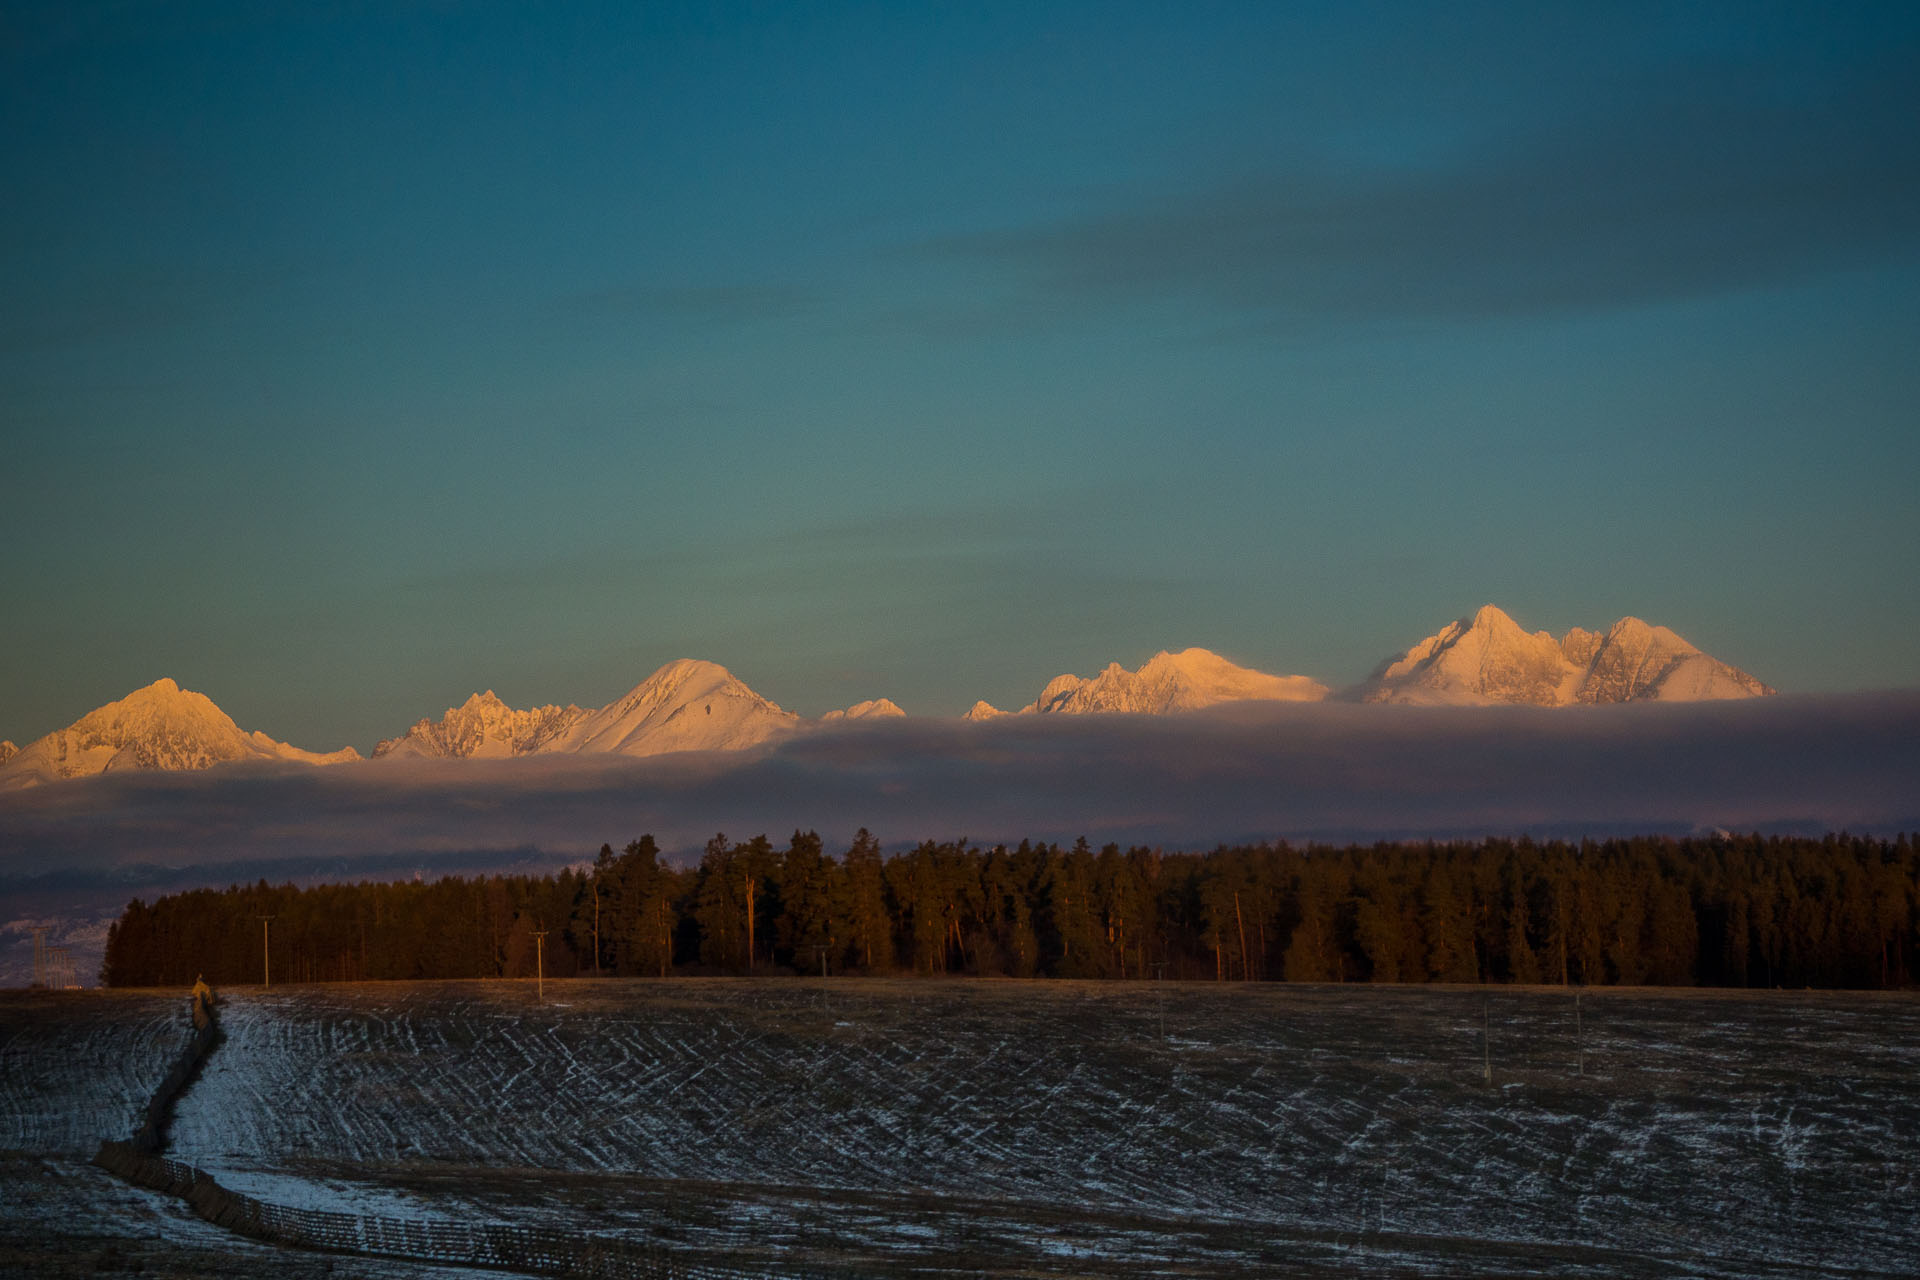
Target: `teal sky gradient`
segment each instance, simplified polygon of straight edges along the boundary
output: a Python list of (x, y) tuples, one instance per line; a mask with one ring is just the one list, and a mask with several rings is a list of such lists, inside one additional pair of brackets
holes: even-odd
[(1920, 602), (1920, 11), (1908, 4), (1536, 5), (362, 5), (0, 5), (0, 617), (0, 735), (23, 743), (164, 674), (209, 694), (242, 724), (309, 747), (368, 746), (487, 687), (514, 703), (603, 704), (673, 657), (706, 657), (807, 715), (882, 694), (921, 714), (1028, 701), (1048, 677), (1199, 643), (1249, 665), (1341, 683), (1487, 600), (1554, 632), (1636, 613), (1793, 692), (1920, 685)]

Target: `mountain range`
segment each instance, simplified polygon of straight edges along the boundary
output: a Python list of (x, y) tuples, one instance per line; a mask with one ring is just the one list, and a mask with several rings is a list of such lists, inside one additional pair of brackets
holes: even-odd
[[(1114, 663), (1091, 679), (1065, 673), (1046, 684), (1032, 703), (1008, 713), (978, 701), (965, 717), (977, 721), (1012, 715), (1176, 714), (1234, 701), (1314, 702), (1331, 697), (1349, 701), (1452, 705), (1510, 704), (1552, 707), (1637, 701), (1690, 701), (1771, 695), (1774, 689), (1697, 649), (1672, 631), (1628, 616), (1601, 633), (1575, 628), (1557, 639), (1545, 631), (1529, 633), (1490, 604), (1382, 662), (1362, 684), (1336, 692), (1304, 675), (1274, 675), (1243, 667), (1202, 648), (1159, 653), (1134, 672)], [(650, 756), (681, 751), (750, 749), (809, 727), (903, 716), (890, 699), (871, 699), (812, 721), (780, 708), (715, 663), (685, 659), (666, 664), (617, 700), (593, 711), (570, 705), (514, 710), (490, 690), (375, 745), (373, 759), (510, 758), (558, 752)], [(330, 764), (362, 759), (353, 747), (316, 754), (240, 728), (208, 698), (164, 678), (21, 748), (0, 742), (0, 790), (126, 769), (193, 770), (241, 759)]]

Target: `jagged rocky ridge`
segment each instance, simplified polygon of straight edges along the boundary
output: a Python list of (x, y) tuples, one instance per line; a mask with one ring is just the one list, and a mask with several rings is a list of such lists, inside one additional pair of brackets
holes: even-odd
[(1707, 655), (1670, 630), (1632, 617), (1621, 618), (1603, 634), (1576, 627), (1558, 640), (1545, 631), (1528, 633), (1498, 607), (1489, 604), (1382, 663), (1365, 682), (1342, 695), (1358, 701), (1440, 704), (1505, 704), (1559, 706), (1647, 701), (1695, 701), (1772, 695), (1776, 691), (1748, 674)]
[[(686, 658), (663, 666), (622, 697), (598, 710), (551, 706), (514, 711), (491, 692), (475, 695), (437, 721), (421, 719), (403, 736), (378, 743), (373, 756), (450, 758), (505, 757), (557, 753), (608, 753), (643, 756), (690, 750), (738, 750), (761, 744), (805, 726), (809, 722), (756, 693), (720, 665)], [(906, 713), (889, 699), (881, 698), (824, 714), (819, 723), (899, 717)]]
[(402, 737), (383, 741), (374, 750), (375, 757), (471, 758), (595, 752), (642, 756), (685, 750), (739, 749), (764, 743), (801, 725), (801, 718), (757, 694), (717, 663), (681, 659), (663, 666), (620, 698), (598, 710), (550, 706), (515, 712), (490, 691), (448, 711), (439, 721), (420, 720)]
[(509, 707), (491, 690), (472, 695), (459, 707), (449, 709), (440, 720), (419, 719), (404, 735), (379, 741), (373, 749), (372, 757), (497, 758), (534, 754), (578, 723), (587, 713), (571, 703), (564, 708), (550, 705), (519, 712)]
[[(1705, 654), (1668, 629), (1627, 617), (1602, 633), (1576, 628), (1557, 639), (1544, 632), (1528, 633), (1490, 604), (1383, 662), (1365, 682), (1336, 694), (1310, 677), (1274, 675), (1243, 667), (1201, 648), (1159, 653), (1135, 672), (1114, 663), (1092, 678), (1063, 674), (1047, 684), (1033, 702), (1011, 713), (977, 701), (964, 718), (977, 721), (1009, 715), (1096, 714), (1175, 714), (1235, 701), (1316, 701), (1332, 696), (1354, 701), (1464, 705), (1504, 703), (1541, 706), (1755, 697), (1775, 693), (1759, 680)], [(663, 666), (616, 701), (596, 710), (551, 705), (516, 711), (489, 690), (374, 746), (374, 758), (510, 758), (559, 752), (648, 756), (671, 752), (750, 749), (809, 726), (901, 717), (905, 713), (888, 698), (873, 699), (809, 721), (763, 698), (716, 663), (683, 659)], [(248, 759), (327, 764), (361, 759), (352, 748), (315, 754), (240, 728), (208, 699), (164, 678), (22, 748), (0, 742), (0, 789), (127, 769), (189, 770)]]

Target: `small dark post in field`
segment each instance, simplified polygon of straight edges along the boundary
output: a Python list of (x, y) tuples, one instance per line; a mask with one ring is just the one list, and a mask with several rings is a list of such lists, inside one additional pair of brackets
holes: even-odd
[(532, 931), (536, 941), (537, 1002), (544, 1003), (544, 972), (543, 959), (544, 939), (550, 931), (545, 929)]
[(263, 928), (263, 988), (270, 987), (270, 931), (269, 922), (275, 917), (271, 915), (262, 915), (257, 917), (261, 921)]
[(1581, 1017), (1581, 993), (1576, 990), (1575, 997), (1576, 1044), (1577, 1055), (1576, 1060), (1576, 1077), (1584, 1077), (1584, 1044)]
[(1165, 1021), (1165, 993), (1164, 986), (1167, 963), (1163, 961), (1153, 963), (1158, 1003), (1159, 1031), (1160, 1038), (1163, 1043), (1167, 1040)]
[(1493, 1079), (1490, 1054), (1490, 995), (1483, 994), (1483, 1052), (1484, 1056), (1483, 1077), (1486, 1083), (1491, 1084)]
[(1240, 895), (1236, 889), (1234, 896), (1235, 911), (1239, 937), (1243, 981), (1251, 981), (1251, 972), (1246, 943), (1246, 935), (1240, 901)]

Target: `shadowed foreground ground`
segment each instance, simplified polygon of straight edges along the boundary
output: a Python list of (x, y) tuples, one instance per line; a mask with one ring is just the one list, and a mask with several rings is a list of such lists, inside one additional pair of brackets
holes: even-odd
[[(225, 1043), (178, 1109), (169, 1152), (266, 1201), (397, 1217), (475, 1217), (667, 1243), (691, 1257), (860, 1267), (880, 1274), (1235, 1275), (1507, 1274), (1748, 1276), (1907, 1273), (1920, 1245), (1920, 1001), (1906, 995), (1605, 991), (1574, 998), (1559, 990), (865, 981), (549, 982), (544, 1006), (525, 984), (461, 983), (229, 991)], [(102, 1136), (123, 1136), (184, 1035), (184, 1001), (170, 992), (0, 996), (0, 1147), (17, 1152), (1, 1166), (0, 1266), (37, 1250), (202, 1274), (326, 1274), (327, 1259), (231, 1241), (166, 1200), (122, 1187), (82, 1164)], [(354, 1261), (349, 1274), (428, 1275), (443, 1270)], [(234, 1250), (225, 1272), (191, 1262), (206, 1248)]]

